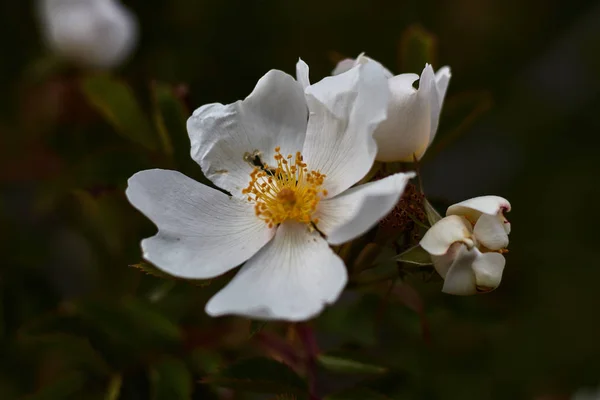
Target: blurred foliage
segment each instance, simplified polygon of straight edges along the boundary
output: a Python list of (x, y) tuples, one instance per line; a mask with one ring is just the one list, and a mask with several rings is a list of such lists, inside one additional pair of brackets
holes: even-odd
[[(121, 69), (110, 74), (81, 70), (54, 59), (41, 47), (31, 2), (3, 2), (0, 6), (2, 62), (0, 66), (0, 248), (4, 256), (0, 269), (0, 399), (346, 399), (562, 399), (578, 388), (596, 386), (600, 380), (599, 267), (595, 257), (600, 191), (594, 181), (599, 171), (594, 139), (600, 129), (597, 111), (600, 106), (600, 5), (590, 0), (476, 1), (260, 1), (125, 0), (140, 19), (142, 34), (136, 55)], [(337, 249), (350, 261), (351, 282), (341, 299), (314, 321), (304, 324), (251, 321), (239, 317), (211, 319), (202, 311), (206, 302), (232, 274), (207, 282), (187, 282), (171, 278), (142, 261), (138, 242), (156, 229), (127, 203), (124, 193), (127, 179), (138, 170), (170, 167), (206, 184), (199, 167), (190, 159), (185, 121), (193, 109), (208, 102), (231, 102), (247, 96), (260, 76), (273, 67), (292, 72), (298, 56), (310, 64), (312, 82), (329, 74), (337, 60), (365, 51), (394, 72), (420, 72), (425, 62), (452, 66), (452, 77), (438, 135), (423, 161), (423, 187), (439, 212), (452, 202), (487, 193), (505, 196), (513, 203), (511, 245), (503, 284), (494, 293), (461, 299), (440, 293), (441, 281), (417, 252), (403, 252), (401, 270), (393, 257), (414, 245), (408, 237), (399, 251), (391, 251), (384, 236), (370, 234), (353, 246)], [(439, 218), (427, 201), (421, 223), (427, 226)]]

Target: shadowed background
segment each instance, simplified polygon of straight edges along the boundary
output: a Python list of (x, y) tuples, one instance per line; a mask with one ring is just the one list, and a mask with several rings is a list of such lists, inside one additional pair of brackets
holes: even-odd
[[(139, 170), (156, 167), (177, 169), (201, 180), (200, 168), (188, 159), (189, 143), (181, 122), (194, 108), (209, 102), (229, 103), (245, 97), (263, 74), (273, 67), (293, 74), (298, 56), (309, 64), (312, 82), (330, 74), (337, 60), (364, 52), (396, 73), (422, 71), (422, 60), (406, 58), (401, 39), (416, 31), (436, 38), (430, 61), (435, 69), (449, 64), (452, 75), (437, 137), (421, 165), (426, 196), (442, 211), (452, 203), (478, 195), (495, 194), (511, 200), (511, 242), (503, 282), (495, 292), (468, 298), (440, 294), (441, 282), (413, 276), (406, 279), (421, 297), (410, 302), (400, 295), (383, 301), (381, 292), (352, 290), (311, 325), (322, 351), (342, 350), (386, 370), (317, 371), (317, 391), (324, 396), (357, 386), (374, 398), (433, 399), (563, 399), (579, 388), (600, 385), (600, 304), (596, 225), (600, 220), (597, 152), (600, 127), (600, 3), (589, 1), (532, 0), (356, 1), (245, 1), (139, 0), (123, 2), (139, 17), (141, 37), (132, 59), (111, 75), (130, 85), (147, 120), (125, 115), (139, 135), (120, 132), (95, 108), (81, 88), (104, 84), (105, 76), (58, 64), (43, 49), (31, 3), (3, 2), (0, 6), (0, 89), (0, 250), (0, 398), (151, 398), (275, 398), (227, 391), (199, 380), (245, 357), (277, 353), (273, 348), (280, 338), (295, 349), (303, 336), (283, 325), (269, 324), (251, 338), (247, 321), (236, 319), (211, 320), (202, 312), (206, 301), (226, 280), (217, 279), (208, 286), (161, 280), (128, 266), (140, 262), (139, 239), (152, 235), (156, 229), (127, 203), (124, 194), (127, 178)], [(167, 156), (138, 132), (152, 131), (157, 114), (164, 116), (173, 151)]]

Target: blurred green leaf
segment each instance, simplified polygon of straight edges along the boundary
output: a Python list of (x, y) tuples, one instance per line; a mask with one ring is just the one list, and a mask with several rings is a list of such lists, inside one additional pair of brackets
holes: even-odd
[(352, 273), (357, 274), (371, 267), (376, 263), (377, 257), (382, 250), (381, 246), (375, 243), (367, 243), (362, 249), (359, 253), (354, 262), (352, 266)]
[(107, 392), (105, 398), (105, 400), (117, 400), (119, 399), (123, 380), (121, 375), (114, 375), (110, 380), (108, 385)]
[(178, 400), (183, 400), (190, 399), (193, 391), (193, 380), (191, 372), (187, 368), (184, 362), (178, 359), (172, 358), (166, 358), (151, 367), (150, 376), (152, 391), (152, 399), (157, 400), (167, 399)]
[(323, 400), (390, 400), (390, 398), (380, 393), (374, 391), (368, 388), (362, 387), (353, 387), (337, 393), (326, 396)]
[(89, 372), (99, 376), (105, 376), (110, 374), (110, 367), (99, 352), (91, 346), (88, 339), (83, 337), (62, 333), (56, 333), (24, 338), (22, 342), (24, 347), (35, 350), (40, 353), (50, 353), (64, 364), (76, 369)]
[(388, 280), (398, 276), (398, 267), (394, 259), (396, 255), (394, 250), (388, 247), (383, 247), (373, 262), (373, 267), (362, 271), (360, 273), (351, 275), (351, 281), (363, 285), (375, 283)]
[(337, 372), (346, 373), (369, 374), (379, 374), (387, 372), (387, 368), (362, 362), (348, 358), (332, 355), (320, 354), (317, 358), (318, 363), (328, 370)]
[[(154, 121), (162, 142), (166, 153), (172, 156), (175, 151), (173, 143), (177, 143), (178, 154), (182, 150), (180, 145), (183, 141), (185, 152), (185, 158), (189, 158), (189, 142), (186, 125), (188, 113), (181, 101), (175, 95), (171, 86), (163, 83), (154, 82), (152, 86), (152, 92), (154, 104)], [(182, 158), (180, 153), (174, 158), (178, 159)]]
[(70, 398), (83, 389), (86, 383), (86, 377), (84, 373), (78, 371), (74, 371), (64, 375), (51, 383), (41, 388), (34, 393), (24, 398), (24, 400), (49, 400), (66, 399)]
[(390, 261), (386, 263), (379, 264), (374, 267), (361, 272), (356, 275), (351, 277), (351, 281), (359, 285), (367, 285), (389, 280), (398, 276), (398, 268), (395, 262), (391, 258)]
[(442, 217), (426, 198), (425, 200), (424, 198), (424, 206), (428, 221), (431, 226), (432, 226), (440, 220), (442, 219)]
[(462, 92), (447, 99), (444, 103), (440, 127), (436, 138), (426, 153), (424, 160), (434, 158), (439, 153), (454, 143), (464, 135), (468, 133), (473, 125), (486, 113), (492, 108), (494, 101), (491, 93), (487, 91), (471, 91), (469, 92)]
[(430, 265), (432, 264), (431, 257), (420, 245), (416, 245), (400, 254), (394, 260), (412, 264), (423, 266)]
[(134, 298), (128, 298), (116, 303), (93, 301), (87, 301), (74, 304), (76, 314), (107, 336), (111, 339), (134, 348), (154, 347), (179, 343), (182, 337), (180, 330), (175, 324), (143, 302)]
[(217, 351), (201, 347), (194, 348), (189, 356), (190, 363), (194, 368), (194, 373), (200, 375), (205, 375), (206, 373), (215, 374), (219, 371), (220, 367), (223, 363), (222, 355)]
[(194, 179), (198, 181), (212, 186), (212, 182), (205, 177), (198, 165), (190, 156), (190, 141), (187, 130), (187, 120), (190, 114), (185, 104), (177, 94), (177, 88), (165, 83), (155, 82), (152, 85), (152, 93), (154, 108), (154, 121), (155, 125), (167, 154), (171, 155), (178, 169)]
[(425, 317), (424, 312), (424, 306), (423, 301), (420, 295), (413, 287), (408, 284), (404, 282), (399, 283), (395, 284), (392, 290), (393, 297), (399, 300), (405, 306), (421, 316), (423, 318)]
[(4, 338), (6, 326), (5, 328), (5, 322), (4, 301), (4, 295), (2, 286), (0, 284), (0, 341)]
[(436, 60), (436, 39), (434, 35), (426, 30), (421, 25), (412, 25), (405, 29), (400, 39), (398, 57), (398, 64), (401, 72), (408, 72), (420, 74), (426, 63), (434, 64)]
[(336, 307), (331, 307), (325, 310), (321, 317), (317, 319), (317, 331), (321, 333), (325, 333), (339, 342), (339, 345), (350, 343), (354, 345), (367, 346), (374, 346), (377, 342), (377, 336), (375, 326), (375, 311), (381, 301), (379, 296), (369, 295), (365, 295), (356, 291), (346, 291), (345, 295), (349, 298), (343, 299), (336, 303)]
[(159, 141), (147, 117), (141, 108), (130, 87), (124, 83), (108, 75), (99, 74), (85, 77), (82, 81), (81, 85), (83, 92), (92, 106), (122, 135), (132, 141), (142, 145), (148, 149), (156, 151), (159, 147)]
[(308, 391), (307, 383), (286, 365), (268, 358), (257, 358), (244, 359), (224, 369), (217, 374), (204, 378), (203, 382), (212, 384), (218, 386), (244, 391), (259, 393), (293, 393), (299, 395), (305, 395)]
[(425, 310), (425, 305), (420, 293), (406, 282), (400, 282), (395, 284), (392, 290), (392, 299), (396, 299), (406, 307), (413, 311), (418, 315), (419, 319), (422, 337), (428, 343), (430, 339), (430, 328), (428, 319)]
[(111, 254), (118, 254), (123, 248), (123, 244), (126, 242), (127, 234), (131, 232), (127, 226), (123, 227), (124, 219), (128, 216), (126, 212), (123, 208), (122, 197), (120, 193), (110, 193), (100, 196), (95, 196), (90, 192), (83, 190), (73, 190), (71, 194), (74, 201), (78, 207), (77, 217), (81, 218), (82, 225), (86, 228), (85, 232), (90, 234), (90, 238), (107, 250)]

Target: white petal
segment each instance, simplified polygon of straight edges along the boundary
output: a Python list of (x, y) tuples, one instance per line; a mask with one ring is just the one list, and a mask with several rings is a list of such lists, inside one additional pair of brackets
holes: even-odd
[(444, 66), (437, 71), (434, 78), (435, 83), (434, 84), (435, 88), (431, 94), (431, 131), (429, 141), (429, 145), (432, 142), (437, 132), (441, 112), (445, 96), (449, 83), (451, 77), (450, 68), (446, 66)]
[(421, 77), (418, 91), (414, 89), (413, 84), (419, 77), (415, 74), (404, 74), (393, 77), (388, 81), (391, 94), (391, 98), (388, 107), (388, 117), (377, 129), (374, 136), (377, 142), (378, 148), (377, 160), (386, 162), (395, 161), (413, 161), (415, 156), (419, 159), (428, 147), (429, 143), (431, 127), (431, 100), (433, 73), (430, 66), (424, 70)]
[(466, 246), (462, 245), (459, 249), (456, 256), (445, 277), (442, 292), (455, 295), (472, 295), (477, 293), (476, 278), (472, 266), (479, 253), (476, 249), (469, 251)]
[(442, 278), (445, 278), (449, 269), (452, 265), (457, 257), (460, 251), (463, 251), (460, 249), (466, 245), (461, 242), (454, 242), (449, 248), (446, 253), (440, 256), (432, 255), (431, 256), (432, 261), (436, 270)]
[(156, 236), (141, 241), (144, 258), (172, 275), (187, 278), (210, 278), (221, 274), (237, 266), (252, 256), (274, 236), (274, 229), (268, 229), (266, 224), (255, 216), (252, 205), (232, 197), (195, 181), (176, 171), (156, 169), (138, 172), (129, 179), (126, 194), (130, 202), (139, 210), (155, 223), (159, 230)]
[(476, 247), (469, 250), (462, 244), (455, 253), (454, 260), (447, 271), (442, 291), (449, 294), (460, 295), (470, 295), (492, 291), (500, 284), (505, 263), (505, 259), (501, 254), (493, 252), (489, 253), (481, 253)]
[(342, 73), (346, 72), (353, 68), (356, 64), (356, 59), (346, 58), (338, 63), (332, 72), (332, 75), (338, 75)]
[(309, 86), (310, 86), (309, 73), (309, 68), (307, 64), (301, 59), (299, 59), (296, 65), (296, 78), (299, 83), (300, 83), (302, 88), (304, 89)]
[(506, 233), (506, 234), (510, 234), (511, 230), (511, 223), (502, 215), (498, 215), (499, 219), (502, 221), (504, 229)]
[(482, 214), (477, 221), (473, 231), (474, 235), (478, 242), (482, 244), (490, 250), (498, 250), (506, 248), (509, 243), (508, 235), (505, 230), (502, 221), (497, 218), (499, 217), (485, 214)]
[(439, 99), (443, 101), (445, 97), (451, 76), (451, 72), (449, 66), (444, 66), (438, 70), (435, 74), (435, 78)]
[(324, 200), (319, 204), (319, 208), (315, 216), (319, 219), (318, 228), (327, 235), (328, 242), (333, 245), (337, 245), (353, 239), (359, 236), (368, 230), (393, 209), (399, 200), (409, 180), (414, 177), (415, 173), (399, 173), (380, 180), (361, 185), (348, 190), (334, 198)]
[(337, 195), (364, 177), (371, 167), (377, 150), (375, 142), (372, 137), (373, 132), (379, 123), (385, 119), (388, 96), (387, 82), (379, 66), (373, 63), (366, 63), (358, 66), (345, 73), (332, 77), (328, 77), (306, 89), (307, 99), (310, 113), (303, 155), (309, 169), (318, 170), (326, 175), (324, 186), (332, 197)]
[(453, 243), (460, 242), (467, 244), (469, 246), (473, 246), (473, 241), (471, 240), (472, 230), (470, 223), (465, 218), (457, 216), (449, 216), (442, 219), (432, 226), (425, 234), (420, 243), (421, 247), (433, 256), (440, 256), (446, 254)]
[(355, 62), (355, 65), (367, 63), (372, 63), (376, 65), (383, 73), (385, 77), (389, 79), (390, 78), (394, 76), (391, 72), (380, 63), (377, 61), (369, 57), (364, 55), (364, 53), (361, 53), (357, 58)]
[(71, 1), (67, 0), (40, 0), (40, 15), (44, 34), (49, 46), (60, 55), (73, 61), (88, 66), (102, 68), (114, 67), (126, 59), (133, 49), (137, 40), (137, 22), (135, 16), (119, 2), (111, 0), (100, 1), (90, 0)]
[(504, 215), (504, 212), (507, 212), (511, 210), (511, 205), (507, 200), (498, 196), (487, 195), (469, 199), (451, 206), (447, 210), (446, 215), (460, 215), (466, 217), (471, 223), (475, 224), (482, 214), (493, 215), (501, 222), (507, 235), (510, 234), (511, 229), (511, 225)]
[(248, 185), (253, 167), (247, 156), (257, 152), (263, 162), (273, 165), (274, 148), (280, 145), (283, 155), (292, 154), (302, 149), (307, 123), (307, 108), (302, 87), (290, 76), (280, 71), (272, 70), (260, 79), (252, 93), (245, 100), (227, 105), (211, 104), (203, 106), (196, 110), (188, 120), (187, 127), (192, 146), (191, 153), (193, 159), (200, 164), (205, 175), (218, 186), (229, 191), (235, 196), (241, 196), (241, 190)]
[(304, 224), (286, 222), (279, 226), (275, 238), (244, 265), (230, 283), (210, 300), (206, 307), (207, 313), (213, 316), (229, 314), (246, 316), (259, 319), (298, 321), (308, 319), (320, 313), (325, 305), (333, 303), (339, 296), (347, 281), (347, 273), (342, 260), (331, 250), (326, 242), (315, 232), (310, 233)]
[(475, 217), (472, 221), (476, 221), (482, 213), (490, 215), (498, 215), (506, 211), (511, 211), (511, 204), (505, 199), (498, 196), (489, 195), (487, 196), (483, 196), (472, 198), (450, 206), (447, 210), (446, 215), (461, 215), (470, 218)]
[(476, 285), (478, 292), (488, 292), (498, 287), (501, 281), (503, 271), (505, 264), (505, 258), (499, 253), (492, 252), (488, 253), (479, 254), (473, 262), (473, 266), (472, 267), (475, 275)]
[(373, 63), (379, 67), (383, 72), (386, 78), (390, 78), (394, 75), (379, 62), (371, 58), (364, 55), (362, 52), (356, 59), (352, 59), (348, 58), (341, 61), (337, 64), (335, 69), (332, 71), (332, 75), (337, 75), (346, 72), (357, 65), (366, 63), (368, 62)]

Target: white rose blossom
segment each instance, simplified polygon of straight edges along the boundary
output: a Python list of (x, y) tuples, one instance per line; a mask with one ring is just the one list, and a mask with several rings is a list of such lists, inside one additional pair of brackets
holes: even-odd
[[(442, 106), (451, 75), (449, 67), (445, 66), (441, 68), (435, 74), (432, 66), (427, 63), (420, 76), (413, 73), (406, 73), (394, 76), (389, 70), (385, 69), (391, 96), (388, 108), (388, 115), (386, 120), (379, 125), (374, 135), (378, 145), (378, 152), (376, 160), (384, 162), (407, 161), (411, 162), (422, 157), (436, 135)], [(381, 64), (361, 54), (357, 59), (346, 59), (339, 62), (332, 74), (337, 75), (362, 62), (373, 62), (380, 66)], [(419, 88), (415, 89), (412, 84), (419, 79)]]
[(39, 11), (43, 34), (48, 45), (54, 52), (65, 58), (88, 67), (109, 68), (117, 66), (127, 58), (135, 46), (137, 39), (137, 21), (134, 15), (117, 0), (39, 0)]
[(458, 295), (469, 295), (494, 290), (500, 283), (506, 260), (502, 254), (507, 251), (511, 226), (503, 213), (510, 211), (511, 205), (506, 199), (496, 196), (482, 196), (467, 200), (449, 207), (446, 216), (432, 226), (423, 237), (420, 243), (421, 247), (432, 255), (432, 260), (437, 271), (444, 279), (443, 292)]
[[(305, 88), (290, 76), (274, 69), (260, 79), (252, 93), (244, 100), (227, 105), (209, 104), (196, 109), (187, 124), (192, 147), (191, 155), (211, 181), (230, 195), (199, 183), (175, 171), (155, 169), (137, 173), (130, 178), (126, 193), (130, 202), (158, 226), (158, 234), (142, 241), (143, 257), (174, 276), (186, 278), (211, 278), (222, 274), (245, 262), (232, 280), (207, 303), (206, 312), (213, 316), (232, 314), (255, 318), (295, 321), (309, 319), (338, 298), (347, 281), (347, 272), (342, 259), (328, 246), (344, 243), (366, 232), (394, 207), (413, 173), (399, 173), (380, 180), (350, 188), (366, 175), (373, 164), (377, 148), (371, 134), (385, 117), (388, 98), (385, 78), (380, 68), (372, 64), (359, 66), (335, 77), (329, 77)], [(300, 59), (297, 69), (304, 83), (308, 83), (308, 66)]]

